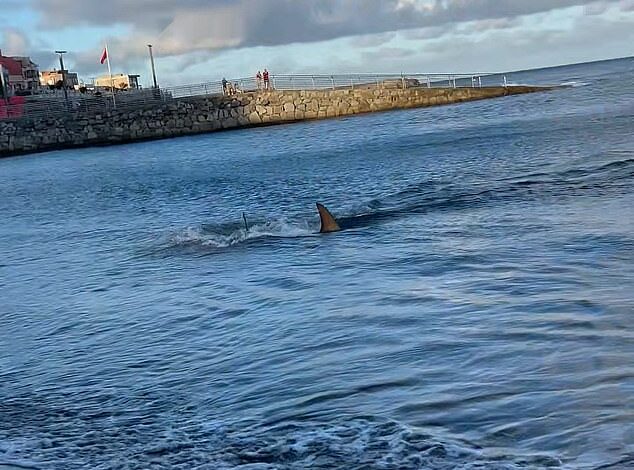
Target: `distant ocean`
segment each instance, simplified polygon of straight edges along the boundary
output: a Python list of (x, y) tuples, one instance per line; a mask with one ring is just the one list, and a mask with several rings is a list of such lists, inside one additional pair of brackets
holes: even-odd
[[(508, 74), (510, 83), (569, 84), (566, 89), (441, 107), (392, 112), (111, 147), (70, 150), (0, 160), (0, 463), (36, 469), (613, 469), (634, 467), (634, 58)], [(314, 202), (323, 202), (350, 230), (321, 236)], [(244, 230), (243, 211), (251, 228)]]

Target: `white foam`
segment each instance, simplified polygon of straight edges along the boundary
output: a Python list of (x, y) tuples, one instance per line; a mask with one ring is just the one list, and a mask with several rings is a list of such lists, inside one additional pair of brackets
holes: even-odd
[(513, 82), (508, 82), (507, 81), (506, 86), (510, 87), (525, 86), (534, 86), (530, 84), (529, 83)]
[(22, 454), (26, 453), (29, 447), (27, 442), (25, 440), (21, 440), (21, 442), (14, 441), (10, 442), (6, 441), (0, 441), (0, 470), (14, 470), (37, 469), (40, 468), (32, 462), (22, 458)]
[(199, 245), (216, 248), (224, 248), (252, 240), (264, 238), (290, 238), (308, 236), (316, 232), (315, 228), (310, 227), (308, 223), (290, 223), (285, 220), (274, 220), (261, 223), (256, 223), (249, 227), (248, 231), (244, 228), (237, 229), (230, 231), (214, 230), (208, 229), (203, 226), (188, 227), (174, 234), (170, 238), (170, 243), (176, 246)]
[(559, 85), (564, 86), (566, 86), (575, 88), (578, 87), (588, 86), (591, 84), (587, 82), (569, 81), (568, 82), (564, 82)]

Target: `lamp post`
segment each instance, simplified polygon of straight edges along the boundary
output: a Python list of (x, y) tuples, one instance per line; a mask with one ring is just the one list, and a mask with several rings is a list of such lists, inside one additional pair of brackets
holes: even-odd
[(149, 53), (151, 65), (153, 80), (153, 85), (154, 89), (158, 88), (155, 70), (154, 60), (153, 55), (152, 48), (152, 44), (148, 44)]
[(67, 91), (66, 84), (66, 73), (64, 67), (63, 58), (63, 54), (67, 53), (67, 51), (63, 50), (56, 50), (55, 53), (60, 55), (59, 56), (59, 60), (61, 69), (62, 79), (62, 86), (64, 93), (66, 108), (69, 109), (69, 104)]

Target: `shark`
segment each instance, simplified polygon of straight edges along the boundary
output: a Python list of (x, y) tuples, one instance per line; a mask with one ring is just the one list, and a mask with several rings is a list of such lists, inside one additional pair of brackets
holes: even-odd
[[(316, 204), (320, 219), (321, 224), (319, 233), (328, 233), (337, 232), (342, 230), (338, 222), (327, 208), (321, 203), (317, 202)], [(243, 211), (242, 215), (244, 226), (245, 233), (248, 233), (250, 228), (246, 218), (246, 214)]]
[(321, 203), (317, 202), (316, 205), (320, 218), (321, 225), (320, 228), (320, 233), (328, 233), (337, 232), (342, 230), (337, 221), (327, 208)]

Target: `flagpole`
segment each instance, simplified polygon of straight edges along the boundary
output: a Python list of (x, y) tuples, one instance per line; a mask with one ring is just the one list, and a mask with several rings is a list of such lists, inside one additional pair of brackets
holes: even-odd
[(116, 101), (114, 89), (114, 83), (112, 77), (110, 61), (110, 55), (108, 50), (107, 43), (105, 44), (106, 58), (111, 86), (111, 89), (114, 107), (116, 108)]

